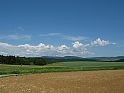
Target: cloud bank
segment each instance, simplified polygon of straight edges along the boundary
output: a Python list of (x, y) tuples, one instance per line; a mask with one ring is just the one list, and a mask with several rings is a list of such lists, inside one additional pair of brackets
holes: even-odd
[(97, 38), (97, 39), (91, 42), (91, 44), (84, 44), (78, 41), (73, 42), (71, 45), (72, 46), (62, 45), (57, 46), (41, 43), (37, 45), (23, 44), (18, 45), (14, 45), (6, 43), (0, 42), (0, 54), (5, 55), (9, 55), (24, 56), (78, 56), (82, 57), (87, 55), (91, 55), (95, 53), (92, 52), (88, 50), (90, 49), (87, 48), (91, 47), (100, 46), (105, 46), (111, 44), (110, 41), (103, 40), (99, 38)]
[(10, 55), (23, 56), (47, 56), (45, 55), (50, 56), (63, 56), (67, 55), (65, 56), (69, 55), (78, 56), (83, 56), (91, 53), (88, 50), (86, 45), (84, 45), (81, 43), (77, 41), (78, 42), (74, 42), (71, 47), (70, 47), (66, 45), (62, 45), (58, 46), (48, 45), (41, 43), (37, 45), (23, 44), (25, 45), (13, 45), (6, 43), (4, 43), (0, 42), (0, 54), (6, 55)]

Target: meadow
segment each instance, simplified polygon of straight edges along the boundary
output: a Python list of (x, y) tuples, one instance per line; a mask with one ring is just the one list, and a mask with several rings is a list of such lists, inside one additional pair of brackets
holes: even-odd
[(26, 74), (41, 73), (56, 72), (67, 72), (82, 71), (100, 70), (109, 70), (124, 69), (124, 62), (97, 62), (81, 61), (73, 61), (71, 62), (58, 62), (42, 66), (30, 65), (12, 65), (0, 64), (0, 75), (15, 74)]

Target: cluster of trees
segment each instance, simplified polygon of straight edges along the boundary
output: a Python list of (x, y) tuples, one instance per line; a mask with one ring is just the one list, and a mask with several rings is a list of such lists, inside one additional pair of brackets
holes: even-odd
[(25, 57), (21, 57), (17, 56), (18, 57), (14, 56), (6, 56), (0, 55), (0, 63), (2, 64), (6, 64), (19, 65), (46, 65), (47, 63), (45, 59), (40, 57), (27, 57), (29, 58)]

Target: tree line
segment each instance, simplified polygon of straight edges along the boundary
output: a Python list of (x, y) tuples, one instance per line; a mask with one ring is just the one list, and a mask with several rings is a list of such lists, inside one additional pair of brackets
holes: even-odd
[(40, 57), (26, 57), (12, 56), (6, 56), (0, 55), (0, 64), (6, 64), (19, 65), (46, 65), (47, 63), (45, 59)]

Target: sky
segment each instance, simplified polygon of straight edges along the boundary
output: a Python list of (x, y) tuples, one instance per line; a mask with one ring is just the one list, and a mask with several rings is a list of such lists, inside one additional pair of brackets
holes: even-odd
[(122, 0), (0, 0), (0, 54), (3, 55), (29, 56), (77, 56), (84, 57), (105, 56), (123, 56), (124, 54), (124, 1)]

